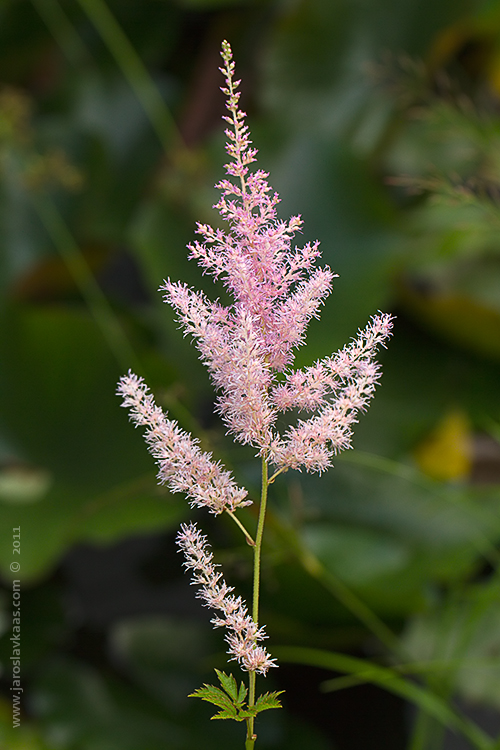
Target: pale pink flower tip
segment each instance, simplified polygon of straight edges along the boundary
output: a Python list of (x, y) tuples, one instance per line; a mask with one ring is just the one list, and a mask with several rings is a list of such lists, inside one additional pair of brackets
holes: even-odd
[(276, 666), (275, 662), (263, 647), (258, 645), (266, 636), (263, 628), (259, 628), (250, 615), (241, 597), (236, 597), (232, 594), (233, 588), (227, 585), (213, 560), (213, 555), (210, 550), (206, 538), (198, 529), (195, 523), (182, 525), (176, 541), (186, 558), (185, 567), (192, 570), (192, 584), (200, 587), (197, 596), (203, 600), (205, 605), (220, 612), (221, 616), (213, 617), (212, 622), (215, 627), (225, 627), (227, 631), (225, 639), (229, 647), (228, 652), (240, 665), (246, 671), (252, 671), (265, 675), (270, 667)]

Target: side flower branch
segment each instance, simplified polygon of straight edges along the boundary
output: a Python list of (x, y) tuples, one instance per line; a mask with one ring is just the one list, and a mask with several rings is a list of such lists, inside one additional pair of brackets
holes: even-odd
[(217, 515), (226, 510), (233, 511), (238, 507), (250, 505), (252, 501), (247, 499), (247, 491), (237, 486), (229, 472), (223, 469), (219, 463), (212, 460), (211, 454), (200, 450), (197, 439), (180, 429), (177, 422), (166, 418), (161, 408), (156, 405), (152, 396), (143, 380), (129, 371), (128, 375), (121, 378), (117, 390), (118, 394), (123, 396), (122, 406), (130, 409), (130, 419), (137, 426), (143, 426), (147, 428), (144, 436), (150, 452), (157, 461), (159, 467), (158, 480), (160, 484), (166, 484), (172, 492), (183, 492), (190, 501), (191, 507), (207, 507), (211, 513)]
[(243, 670), (265, 675), (270, 667), (276, 666), (275, 660), (271, 658), (265, 649), (257, 644), (267, 637), (263, 627), (259, 628), (248, 613), (247, 608), (240, 597), (235, 597), (232, 593), (234, 589), (226, 584), (213, 559), (212, 553), (208, 551), (208, 544), (206, 538), (198, 529), (195, 524), (182, 525), (176, 541), (186, 557), (185, 567), (193, 571), (192, 584), (200, 587), (197, 597), (203, 600), (206, 606), (220, 612), (223, 616), (216, 616), (211, 621), (215, 627), (225, 627), (228, 631), (225, 638), (229, 647), (228, 651), (232, 659), (237, 660)]

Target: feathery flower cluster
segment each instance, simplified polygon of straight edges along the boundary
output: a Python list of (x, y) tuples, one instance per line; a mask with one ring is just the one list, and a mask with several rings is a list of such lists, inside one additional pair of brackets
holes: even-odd
[[(250, 444), (280, 471), (289, 468), (321, 472), (330, 466), (334, 453), (350, 446), (351, 427), (359, 410), (365, 409), (379, 377), (378, 366), (372, 361), (377, 349), (389, 336), (392, 324), (390, 315), (376, 315), (356, 341), (341, 352), (301, 371), (290, 370), (294, 349), (304, 342), (306, 327), (330, 292), (334, 275), (328, 267), (318, 268), (314, 265), (320, 254), (317, 243), (292, 248), (292, 239), (303, 223), (299, 215), (286, 222), (278, 220), (276, 214), (277, 194), (271, 195), (266, 172), (248, 170), (258, 151), (252, 148), (244, 113), (238, 109), (238, 81), (233, 81), (234, 65), (229, 44), (223, 43), (223, 57), (228, 111), (227, 150), (232, 160), (226, 167), (227, 175), (238, 178), (239, 185), (225, 178), (217, 185), (223, 195), (215, 207), (229, 224), (229, 232), (200, 223), (196, 229), (204, 241), (190, 244), (191, 255), (206, 272), (223, 281), (235, 301), (228, 308), (179, 282), (164, 281), (165, 300), (176, 309), (185, 332), (192, 335), (219, 394), (218, 409), (229, 431), (241, 442)], [(280, 435), (275, 429), (279, 413), (288, 409), (315, 410), (316, 414)]]
[(167, 484), (173, 492), (184, 492), (189, 499), (192, 507), (206, 507), (216, 515), (226, 510), (234, 511), (238, 507), (251, 504), (247, 498), (247, 491), (237, 486), (230, 473), (222, 468), (219, 462), (214, 462), (210, 453), (201, 451), (195, 438), (180, 429), (177, 423), (166, 418), (161, 408), (155, 405), (153, 398), (142, 379), (129, 371), (128, 375), (121, 377), (117, 391), (123, 398), (122, 406), (130, 409), (130, 419), (137, 425), (146, 426), (145, 439), (151, 453), (159, 466), (158, 479), (160, 484)]
[(247, 608), (240, 597), (236, 597), (231, 593), (234, 589), (227, 585), (213, 560), (213, 554), (209, 552), (206, 538), (193, 523), (182, 525), (176, 541), (186, 557), (185, 567), (193, 570), (192, 583), (201, 587), (197, 596), (204, 601), (205, 605), (222, 613), (222, 617), (215, 616), (211, 622), (216, 627), (226, 627), (229, 632), (226, 635), (226, 641), (229, 647), (228, 652), (240, 665), (246, 671), (252, 671), (265, 675), (270, 667), (275, 666), (275, 662), (263, 647), (257, 644), (266, 637), (263, 627), (259, 628), (248, 613)]
[[(374, 355), (391, 334), (392, 316), (378, 313), (345, 349), (302, 370), (292, 370), (295, 349), (304, 343), (306, 328), (311, 319), (319, 317), (319, 309), (331, 291), (334, 275), (328, 267), (320, 268), (315, 265), (320, 253), (317, 241), (298, 248), (291, 243), (303, 224), (299, 215), (285, 222), (278, 219), (276, 209), (279, 199), (267, 183), (268, 173), (248, 170), (258, 151), (252, 148), (244, 113), (239, 108), (238, 81), (234, 80), (234, 64), (229, 44), (223, 41), (222, 50), (226, 86), (221, 90), (227, 95), (227, 151), (231, 160), (226, 166), (227, 178), (217, 185), (223, 195), (215, 206), (229, 227), (227, 231), (198, 223), (197, 230), (203, 241), (189, 245), (191, 259), (196, 259), (204, 272), (223, 282), (234, 301), (227, 307), (180, 282), (163, 281), (164, 299), (175, 309), (186, 335), (191, 333), (218, 392), (218, 409), (229, 431), (239, 442), (252, 445), (264, 462), (274, 465), (277, 473), (289, 469), (322, 472), (330, 466), (334, 454), (349, 447), (357, 413), (366, 408), (381, 374)], [(185, 492), (192, 506), (206, 506), (214, 515), (250, 504), (246, 491), (238, 486), (229, 472), (198, 447), (197, 441), (172, 422), (155, 403), (142, 379), (130, 372), (120, 382), (118, 389), (134, 423), (146, 427), (145, 439), (159, 466), (158, 479), (173, 491)], [(206, 550), (206, 539), (194, 525), (183, 526), (177, 541), (186, 556), (186, 566), (194, 571), (193, 582), (201, 586), (199, 597), (223, 615), (212, 620), (214, 626), (226, 626), (229, 652), (246, 671), (264, 673), (275, 663), (258, 643), (265, 637), (240, 598), (234, 597)], [(313, 413), (280, 433), (276, 427), (279, 414), (291, 410)], [(263, 526), (254, 545), (259, 562)]]

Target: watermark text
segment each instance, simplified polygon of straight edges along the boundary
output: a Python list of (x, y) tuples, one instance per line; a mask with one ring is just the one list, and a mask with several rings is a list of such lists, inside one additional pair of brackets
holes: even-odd
[[(14, 579), (12, 583), (12, 634), (10, 639), (12, 643), (12, 654), (10, 658), (12, 663), (12, 715), (13, 727), (16, 728), (20, 726), (20, 711), (21, 697), (23, 690), (21, 682), (21, 591), (20, 580)], [(12, 553), (14, 558), (20, 556), (21, 544), (21, 531), (20, 527), (13, 527), (13, 542)], [(10, 569), (14, 573), (20, 572), (20, 563), (18, 559), (14, 559), (10, 565)]]

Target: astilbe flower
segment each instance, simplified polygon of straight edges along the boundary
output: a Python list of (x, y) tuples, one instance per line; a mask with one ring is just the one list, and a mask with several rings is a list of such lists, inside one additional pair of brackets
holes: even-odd
[(232, 594), (233, 588), (227, 585), (213, 560), (213, 554), (209, 552), (206, 538), (193, 523), (181, 525), (181, 530), (178, 535), (177, 543), (186, 556), (185, 567), (193, 570), (192, 584), (201, 586), (197, 596), (204, 601), (205, 605), (222, 613), (222, 617), (214, 617), (211, 622), (216, 627), (227, 627), (226, 641), (229, 646), (228, 653), (236, 660), (245, 671), (252, 671), (265, 675), (271, 666), (275, 666), (275, 662), (263, 647), (257, 644), (266, 637), (263, 627), (259, 628), (248, 613), (247, 608), (240, 597), (236, 597)]
[[(318, 242), (295, 248), (292, 240), (303, 224), (299, 215), (286, 222), (278, 219), (276, 209), (279, 199), (267, 183), (268, 173), (248, 170), (258, 152), (252, 148), (244, 113), (239, 108), (238, 81), (234, 81), (234, 64), (229, 44), (223, 41), (222, 50), (227, 101), (227, 176), (217, 186), (222, 195), (215, 207), (228, 226), (227, 230), (199, 223), (196, 230), (202, 239), (189, 245), (190, 257), (217, 280), (221, 279), (234, 301), (227, 307), (180, 282), (163, 281), (164, 299), (175, 309), (185, 333), (192, 335), (219, 395), (217, 407), (228, 430), (239, 441), (253, 446), (264, 463), (260, 519), (255, 541), (245, 532), (254, 549), (254, 617), (250, 617), (242, 600), (234, 596), (214, 564), (203, 537), (194, 525), (183, 526), (178, 541), (205, 604), (223, 613), (211, 622), (228, 629), (229, 652), (251, 676), (251, 702), (254, 698), (255, 672), (265, 673), (275, 663), (259, 643), (265, 635), (257, 623), (260, 556), (268, 483), (287, 468), (319, 473), (330, 467), (334, 453), (349, 448), (357, 413), (366, 408), (381, 374), (373, 357), (391, 333), (392, 316), (378, 313), (345, 349), (300, 370), (292, 369), (294, 350), (305, 342), (305, 330), (310, 320), (319, 316), (320, 307), (331, 291), (334, 275), (329, 268), (315, 266), (320, 254)], [(215, 515), (227, 510), (242, 528), (232, 512), (249, 503), (246, 491), (238, 486), (230, 474), (158, 408), (142, 379), (130, 372), (120, 380), (118, 390), (136, 425), (146, 426), (145, 439), (159, 466), (158, 479), (172, 490), (184, 492), (193, 506), (204, 506)], [(279, 414), (291, 410), (311, 413), (307, 419), (302, 419), (281, 433), (276, 428)], [(249, 743), (253, 742), (253, 718), (249, 718)], [(275, 474), (268, 480), (268, 463), (275, 467)]]
[[(229, 44), (223, 43), (226, 106), (230, 114), (224, 118), (229, 124), (227, 150), (232, 160), (226, 167), (227, 174), (238, 179), (239, 185), (225, 178), (217, 186), (223, 194), (215, 207), (229, 226), (228, 232), (202, 223), (196, 226), (204, 241), (190, 244), (190, 257), (197, 260), (203, 271), (222, 281), (235, 300), (228, 308), (179, 282), (165, 281), (162, 287), (166, 301), (177, 310), (181, 326), (193, 336), (218, 392), (218, 409), (228, 429), (239, 441), (253, 445), (279, 472), (289, 468), (321, 472), (330, 466), (333, 453), (350, 447), (351, 429), (358, 411), (365, 409), (379, 378), (378, 366), (372, 362), (378, 346), (383, 345), (391, 330), (391, 316), (383, 314), (375, 316), (355, 342), (333, 357), (329, 357), (304, 370), (292, 371), (293, 349), (304, 343), (306, 327), (311, 318), (318, 317), (319, 308), (331, 290), (334, 275), (328, 267), (318, 268), (315, 263), (320, 254), (317, 242), (300, 248), (292, 247), (292, 239), (303, 223), (299, 215), (286, 222), (277, 219), (276, 206), (279, 200), (267, 183), (268, 174), (260, 170), (249, 172), (249, 166), (255, 159), (257, 151), (252, 148), (244, 113), (238, 107), (238, 81), (233, 81), (234, 65)], [(289, 409), (312, 410), (316, 414), (280, 435), (275, 428), (279, 413)]]

